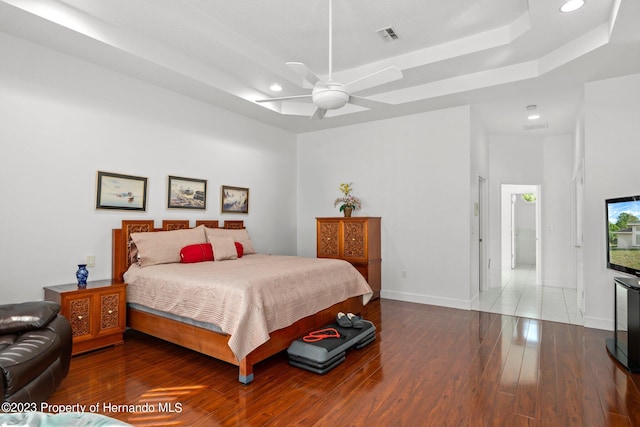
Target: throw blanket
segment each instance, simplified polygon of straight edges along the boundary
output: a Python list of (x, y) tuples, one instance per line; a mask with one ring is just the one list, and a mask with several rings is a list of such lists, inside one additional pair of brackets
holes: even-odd
[[(97, 413), (75, 412), (47, 413), (42, 412), (29, 412), (25, 413), (0, 413), (0, 426), (17, 426), (40, 427), (103, 427), (132, 426), (129, 424)], [(85, 405), (81, 405), (83, 410), (87, 409)], [(50, 405), (52, 407), (65, 405)]]
[(316, 313), (350, 297), (362, 295), (364, 305), (371, 299), (372, 291), (365, 279), (352, 265), (342, 260), (253, 254), (234, 260), (182, 264), (178, 263), (149, 266), (142, 268), (133, 264), (125, 274), (124, 279), (128, 284), (126, 301), (177, 315), (217, 325), (224, 332), (230, 335), (229, 346), (239, 361), (270, 338), (268, 333), (288, 326), (302, 318)]

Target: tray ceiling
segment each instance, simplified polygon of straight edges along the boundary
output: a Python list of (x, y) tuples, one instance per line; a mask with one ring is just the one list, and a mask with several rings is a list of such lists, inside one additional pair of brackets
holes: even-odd
[[(0, 0), (0, 30), (123, 73), (294, 132), (304, 132), (471, 103), (490, 133), (560, 134), (573, 132), (585, 82), (640, 72), (640, 5), (636, 0), (589, 0), (581, 10), (568, 14), (558, 12), (562, 1), (492, 0), (421, 0), (335, 0), (333, 7), (333, 79), (346, 82), (392, 65), (401, 68), (405, 78), (359, 94), (391, 105), (374, 111), (351, 105), (328, 112), (324, 120), (308, 120), (315, 106), (300, 102), (254, 103), (254, 99), (310, 93), (307, 85), (284, 64), (291, 61), (302, 62), (322, 78), (328, 73), (328, 0), (242, 0), (226, 1), (194, 0)], [(526, 105), (537, 104), (543, 126), (526, 130)], [(391, 26), (399, 40), (387, 41), (376, 31)], [(277, 95), (268, 88), (275, 82), (284, 88)]]

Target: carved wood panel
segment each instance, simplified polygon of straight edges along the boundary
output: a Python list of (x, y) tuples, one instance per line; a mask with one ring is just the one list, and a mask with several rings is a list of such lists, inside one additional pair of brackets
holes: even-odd
[(134, 245), (130, 237), (131, 233), (140, 232), (149, 232), (154, 231), (154, 220), (122, 220), (122, 229), (124, 242), (126, 242), (126, 263), (127, 269), (135, 260), (136, 253), (132, 253)]
[(119, 325), (119, 311), (120, 301), (119, 294), (110, 294), (108, 295), (101, 295), (100, 305), (101, 317), (101, 323), (100, 330), (110, 329), (111, 328), (117, 328)]
[(361, 222), (344, 222), (343, 226), (344, 228), (344, 257), (353, 258), (365, 258), (366, 256), (365, 250), (366, 236), (365, 224)]
[(217, 220), (196, 220), (196, 227), (200, 226), (198, 225), (203, 225), (208, 228), (219, 228), (219, 221)]
[(85, 298), (69, 300), (70, 306), (70, 321), (74, 337), (90, 334), (90, 297)]
[(162, 228), (164, 231), (168, 231), (186, 229), (190, 228), (189, 225), (189, 220), (163, 220), (162, 223)]
[(381, 287), (381, 235), (380, 231), (381, 217), (357, 217), (353, 218), (331, 217), (320, 217), (316, 219), (317, 233), (317, 256), (321, 258), (335, 258), (342, 259), (352, 264), (362, 275), (366, 279), (373, 291), (373, 298), (379, 298)]
[(329, 256), (338, 257), (340, 248), (339, 243), (339, 222), (324, 222), (320, 224), (318, 240), (318, 256)]
[(245, 229), (244, 225), (243, 220), (225, 220), (224, 223), (224, 228), (227, 229)]

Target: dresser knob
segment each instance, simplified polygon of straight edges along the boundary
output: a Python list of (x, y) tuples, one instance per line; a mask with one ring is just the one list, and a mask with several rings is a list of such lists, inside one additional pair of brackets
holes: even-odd
[(78, 318), (78, 320), (82, 320), (83, 318), (83, 316), (79, 315)]
[(108, 314), (112, 314), (114, 312), (112, 310), (108, 310)]

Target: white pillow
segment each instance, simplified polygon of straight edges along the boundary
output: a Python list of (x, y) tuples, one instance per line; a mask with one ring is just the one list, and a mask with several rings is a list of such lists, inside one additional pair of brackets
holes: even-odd
[[(220, 237), (231, 237), (233, 241), (242, 244), (245, 255), (252, 254), (256, 253), (248, 233), (246, 229), (232, 229), (210, 228), (205, 228), (205, 235), (209, 242), (213, 244), (213, 238)], [(217, 258), (215, 254), (215, 244), (214, 247), (214, 256)]]
[(214, 261), (233, 260), (237, 259), (237, 252), (235, 244), (233, 238), (229, 236), (222, 236), (218, 237), (214, 237), (211, 242), (212, 248), (213, 246)]
[(143, 232), (131, 233), (130, 237), (136, 245), (138, 253), (138, 263), (142, 267), (158, 264), (175, 263), (180, 263), (180, 252), (183, 247), (190, 245), (208, 243), (204, 231), (205, 227), (202, 225), (195, 228), (167, 231)]

